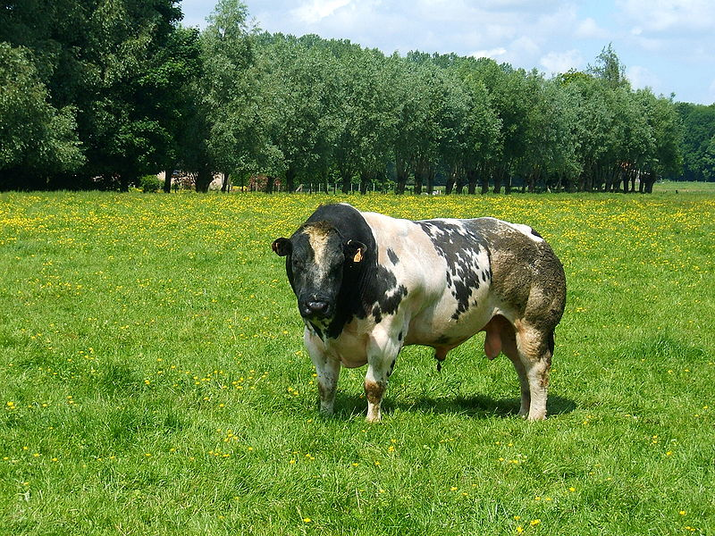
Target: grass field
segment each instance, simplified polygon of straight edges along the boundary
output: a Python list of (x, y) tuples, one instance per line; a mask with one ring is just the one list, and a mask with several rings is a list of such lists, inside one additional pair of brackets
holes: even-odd
[(342, 371), (334, 418), (319, 417), (314, 372), (302, 345), (300, 321), (281, 260), (269, 251), (272, 239), (290, 234), (319, 204), (337, 198), (315, 196), (69, 193), (0, 194), (0, 535), (216, 535), (220, 534), (453, 535), (640, 535), (715, 534), (715, 192), (678, 190), (669, 184), (654, 195), (530, 195), (467, 197), (352, 196), (347, 200), (359, 207), (406, 218), (495, 216), (532, 225), (548, 239), (565, 265), (569, 285), (567, 310), (557, 331), (548, 420), (532, 424), (515, 417), (519, 402), (517, 378), (507, 358), (485, 359), (481, 334), (451, 353), (439, 374), (429, 348), (409, 347), (401, 356), (387, 392), (383, 424), (366, 425), (362, 385), (364, 369)]

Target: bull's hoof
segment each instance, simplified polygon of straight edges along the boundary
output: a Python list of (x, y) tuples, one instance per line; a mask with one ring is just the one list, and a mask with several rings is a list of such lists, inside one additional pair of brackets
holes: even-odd
[(366, 422), (373, 424), (382, 423), (381, 414), (379, 413), (375, 415), (368, 414), (366, 417)]
[(526, 417), (528, 421), (541, 421), (546, 420), (546, 413), (544, 412), (539, 412), (534, 414), (534, 415), (530, 414)]
[(321, 415), (321, 416), (328, 417), (333, 416), (334, 412), (333, 406), (332, 405), (327, 407), (321, 406), (319, 411)]

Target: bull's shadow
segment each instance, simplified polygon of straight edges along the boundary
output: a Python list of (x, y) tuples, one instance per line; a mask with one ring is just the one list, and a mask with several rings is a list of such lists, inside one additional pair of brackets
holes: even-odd
[[(517, 416), (521, 402), (517, 397), (497, 399), (485, 395), (446, 397), (435, 398), (422, 396), (409, 401), (391, 400), (388, 394), (383, 400), (382, 407), (383, 414), (388, 415), (397, 409), (406, 412), (417, 412), (431, 414), (459, 414), (474, 418), (486, 418), (495, 416), (504, 418)], [(335, 414), (337, 418), (343, 418), (362, 415), (366, 412), (367, 402), (364, 396), (357, 394), (352, 394), (337, 392), (335, 403)], [(547, 403), (547, 416), (556, 416), (571, 413), (576, 409), (575, 401), (556, 395), (549, 395)]]

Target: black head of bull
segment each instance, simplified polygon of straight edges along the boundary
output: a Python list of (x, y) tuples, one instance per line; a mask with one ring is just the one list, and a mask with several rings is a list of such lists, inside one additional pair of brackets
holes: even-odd
[(298, 301), (299, 312), (304, 319), (320, 323), (332, 319), (338, 306), (338, 298), (347, 274), (349, 280), (364, 258), (366, 246), (361, 242), (354, 240), (345, 240), (337, 230), (325, 221), (302, 226), (290, 239), (279, 238), (273, 242), (272, 248), (280, 256), (286, 256), (286, 270), (289, 281)]
[(289, 281), (297, 299), (299, 312), (306, 321), (327, 327), (337, 320), (346, 321), (350, 315), (359, 312), (353, 308), (360, 305), (360, 299), (356, 296), (369, 264), (374, 261), (374, 240), (371, 232), (360, 217), (362, 224), (354, 222), (355, 209), (346, 205), (330, 205), (319, 208), (290, 238), (277, 238), (272, 245), (273, 251), (280, 256), (286, 256), (286, 270)]

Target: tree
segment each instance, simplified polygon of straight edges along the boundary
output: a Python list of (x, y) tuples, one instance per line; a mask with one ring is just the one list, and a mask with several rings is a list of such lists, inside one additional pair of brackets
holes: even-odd
[(363, 50), (356, 46), (345, 49), (344, 44), (338, 44), (340, 50), (339, 63), (339, 77), (340, 83), (333, 122), (335, 136), (332, 151), (332, 160), (338, 172), (344, 193), (349, 192), (353, 178), (360, 177), (360, 189), (364, 193), (369, 182), (376, 180), (385, 173), (395, 125), (393, 93), (387, 90), (393, 79), (385, 75), (386, 60), (383, 54), (376, 50)]
[(158, 59), (181, 14), (175, 0), (150, 0), (142, 3), (112, 1), (99, 3), (94, 10), (88, 11), (84, 23), (87, 32), (86, 43), (77, 56), (84, 70), (93, 74), (73, 95), (80, 111), (78, 119), (81, 138), (87, 145), (88, 164), (84, 171), (89, 177), (100, 176), (108, 187), (118, 186), (123, 192), (142, 175), (159, 172), (173, 137), (163, 122), (159, 104), (162, 97), (161, 92), (147, 90), (157, 78), (150, 75), (161, 67)]
[(337, 75), (338, 65), (335, 57), (322, 45), (315, 42), (314, 36), (298, 39), (277, 34), (273, 36), (263, 36), (259, 51), (260, 63), (258, 78), (263, 96), (261, 111), (264, 131), (277, 156), (273, 163), (274, 171), (285, 179), (286, 189), (294, 192), (298, 180), (312, 181), (315, 176), (324, 177), (327, 171), (333, 134), (332, 126), (338, 83)]
[(76, 171), (84, 162), (76, 129), (75, 117), (76, 111), (71, 105), (58, 110), (50, 104), (49, 92), (40, 79), (29, 51), (23, 47), (14, 47), (0, 41), (0, 144), (0, 190), (17, 189), (35, 189), (47, 187), (47, 175)]
[(255, 61), (255, 29), (248, 19), (248, 9), (240, 0), (220, 0), (208, 20), (209, 24), (201, 35), (200, 42), (203, 73), (194, 83), (193, 92), (195, 101), (188, 127), (191, 131), (191, 150), (187, 153), (186, 166), (195, 173), (197, 191), (206, 192), (216, 172), (222, 172), (226, 178), (231, 173), (250, 167), (256, 158), (258, 138), (253, 127), (257, 119), (257, 86), (248, 74)]
[(166, 45), (158, 52), (153, 61), (154, 65), (140, 82), (145, 92), (152, 96), (147, 101), (155, 103), (158, 121), (168, 134), (167, 141), (160, 149), (158, 159), (165, 171), (164, 192), (168, 194), (171, 190), (173, 170), (182, 166), (184, 155), (191, 150), (189, 141), (190, 135), (185, 127), (196, 111), (194, 87), (202, 75), (202, 66), (199, 41), (199, 33), (197, 29), (179, 27), (167, 37)]
[(715, 105), (705, 106), (686, 103), (676, 103), (675, 108), (683, 125), (683, 135), (680, 147), (683, 157), (683, 175), (686, 180), (715, 180), (715, 167), (712, 156), (712, 141), (715, 136)]
[(586, 72), (596, 78), (604, 81), (609, 88), (614, 89), (620, 87), (624, 87), (630, 90), (630, 84), (625, 75), (625, 67), (621, 62), (612, 46), (610, 42), (608, 46), (603, 48), (600, 54), (596, 57), (596, 61), (594, 65), (588, 65)]

